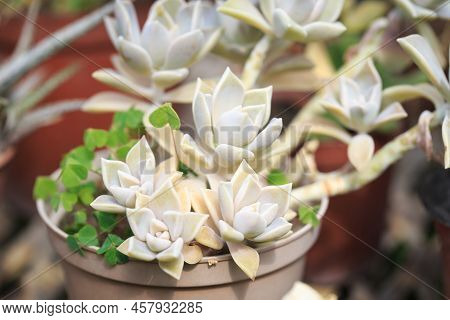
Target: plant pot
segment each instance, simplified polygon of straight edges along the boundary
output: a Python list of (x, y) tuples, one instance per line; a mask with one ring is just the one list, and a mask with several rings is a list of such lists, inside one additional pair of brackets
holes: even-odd
[[(377, 247), (384, 228), (388, 189), (390, 180), (390, 174), (389, 170), (373, 182), (358, 190), (344, 195), (333, 197), (330, 201), (327, 217), (322, 224), (322, 232), (315, 246), (310, 250), (306, 267), (306, 281), (319, 284), (341, 283), (354, 273), (361, 269), (368, 260), (374, 253), (363, 241), (372, 246)], [(347, 162), (347, 147), (343, 144), (331, 141), (322, 143), (316, 154), (316, 161), (320, 171), (327, 172), (338, 169)], [(376, 140), (376, 145), (381, 146), (380, 142)], [(353, 236), (346, 232), (350, 232)], [(361, 240), (356, 239), (355, 236)]]
[[(42, 128), (29, 135), (17, 144), (17, 157), (8, 169), (8, 193), (7, 197), (18, 213), (29, 215), (35, 212), (35, 208), (32, 196), (33, 183), (38, 175), (49, 175), (58, 164), (64, 153), (81, 144), (84, 130), (90, 127), (99, 128), (108, 128), (111, 122), (111, 114), (93, 114), (77, 111), (69, 114), (53, 125)], [(92, 78), (91, 74), (99, 69), (111, 66), (110, 57), (115, 51), (102, 23), (83, 36), (70, 44), (70, 48), (66, 48), (48, 60), (40, 66), (39, 70), (48, 76), (64, 68), (74, 64), (78, 66), (78, 70), (69, 80), (62, 84), (45, 99), (46, 103), (61, 100), (87, 98), (97, 93), (111, 89)], [(0, 26), (0, 30), (7, 31), (0, 33), (0, 55), (10, 55), (19, 37), (24, 18), (16, 15)], [(36, 42), (48, 36), (48, 32), (53, 32), (73, 21), (81, 15), (59, 15), (43, 12), (38, 18), (37, 23), (40, 27), (36, 29)], [(138, 11), (140, 20), (145, 19), (149, 5), (149, 1), (139, 1)]]
[(441, 245), (441, 251), (443, 275), (444, 292), (448, 297), (450, 294), (450, 170), (446, 170), (441, 167), (433, 167), (428, 170), (419, 188), (419, 193), (423, 203), (429, 213), (435, 222), (435, 226)]
[[(305, 255), (317, 239), (319, 232), (319, 228), (312, 228), (310, 225), (296, 228), (291, 236), (268, 245), (257, 249), (260, 255), (260, 265), (256, 279), (252, 281), (237, 267), (229, 254), (203, 258), (197, 265), (185, 266), (181, 279), (177, 281), (163, 272), (155, 262), (128, 261), (128, 263), (111, 268), (106, 265), (102, 257), (96, 254), (94, 247), (86, 248), (84, 257), (71, 252), (64, 239), (68, 236), (57, 226), (65, 214), (62, 212), (49, 216), (49, 207), (44, 201), (38, 200), (37, 207), (40, 215), (47, 227), (51, 243), (58, 254), (65, 273), (66, 286), (68, 294), (71, 299), (188, 299), (280, 299), (288, 292), (296, 281), (302, 278), (305, 262)], [(321, 220), (326, 210), (328, 199), (323, 199), (318, 215)]]

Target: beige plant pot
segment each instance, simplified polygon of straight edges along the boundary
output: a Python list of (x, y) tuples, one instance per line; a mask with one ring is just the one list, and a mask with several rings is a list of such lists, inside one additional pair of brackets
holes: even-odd
[[(289, 237), (257, 249), (260, 255), (260, 267), (255, 281), (251, 281), (236, 265), (229, 254), (209, 257), (205, 257), (196, 265), (185, 265), (181, 280), (176, 280), (161, 271), (157, 263), (149, 262), (131, 261), (123, 265), (109, 267), (104, 263), (103, 258), (95, 253), (96, 247), (86, 248), (84, 256), (71, 252), (65, 241), (67, 234), (58, 227), (59, 223), (64, 216), (64, 212), (52, 213), (48, 205), (40, 199), (37, 203), (37, 208), (49, 231), (49, 236), (52, 244), (59, 256), (65, 274), (66, 286), (70, 299), (210, 299), (280, 299), (290, 290), (294, 283), (302, 278), (305, 264), (305, 255), (315, 242), (319, 233), (319, 227), (303, 226), (297, 225), (294, 229), (294, 233)], [(328, 199), (323, 199), (318, 214), (320, 219), (324, 216), (328, 203)]]

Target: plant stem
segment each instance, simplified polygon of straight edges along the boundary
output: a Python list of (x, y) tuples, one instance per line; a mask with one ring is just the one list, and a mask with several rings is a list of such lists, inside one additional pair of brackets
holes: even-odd
[(244, 66), (242, 74), (242, 81), (246, 89), (250, 89), (253, 88), (262, 70), (263, 65), (272, 40), (272, 36), (268, 35), (264, 35), (261, 39), (256, 45), (252, 51)]
[(387, 144), (376, 153), (365, 169), (359, 172), (355, 171), (348, 174), (332, 177), (297, 188), (292, 191), (291, 206), (298, 206), (300, 202), (314, 200), (318, 200), (326, 196), (333, 196), (349, 192), (358, 189), (372, 181), (381, 175), (387, 168), (398, 160), (408, 151), (416, 147), (417, 136), (419, 133), (418, 126), (413, 127)]

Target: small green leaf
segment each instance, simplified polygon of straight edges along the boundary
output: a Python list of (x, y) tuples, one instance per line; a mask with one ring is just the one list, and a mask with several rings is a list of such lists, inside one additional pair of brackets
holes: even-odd
[(87, 214), (85, 211), (81, 210), (74, 212), (74, 222), (77, 226), (81, 226), (86, 224), (87, 222)]
[(129, 128), (133, 129), (137, 129), (142, 126), (142, 124), (143, 112), (139, 110), (135, 109), (131, 108), (133, 109), (128, 110), (126, 114), (126, 126)]
[(116, 147), (127, 143), (129, 139), (128, 135), (121, 129), (112, 129), (108, 134), (107, 146), (110, 147)]
[(152, 125), (157, 128), (162, 128), (168, 123), (172, 129), (177, 130), (181, 127), (181, 123), (180, 119), (177, 114), (173, 108), (171, 103), (165, 103), (151, 113), (149, 120)]
[(77, 252), (81, 255), (82, 255), (83, 257), (84, 253), (78, 241), (73, 235), (69, 235), (66, 240), (66, 242), (68, 245), (69, 249), (73, 252)]
[(111, 232), (117, 224), (118, 223), (117, 219), (117, 215), (109, 213), (97, 211), (94, 214), (97, 219), (100, 230), (104, 232)]
[(104, 258), (106, 262), (109, 266), (114, 266), (118, 264), (122, 264), (127, 262), (128, 261), (128, 257), (119, 252), (114, 246), (106, 251)]
[(101, 148), (105, 146), (108, 140), (108, 135), (109, 135), (108, 131), (100, 129), (87, 129), (84, 134), (84, 143), (86, 147), (90, 150), (94, 150), (97, 148)]
[(69, 192), (63, 192), (61, 196), (61, 202), (65, 211), (67, 212), (71, 212), (73, 209), (73, 208), (77, 202), (78, 199), (77, 194), (76, 194)]
[(61, 167), (65, 167), (65, 166), (69, 159), (71, 159), (71, 164), (79, 164), (89, 169), (91, 168), (93, 159), (94, 159), (95, 155), (93, 151), (88, 149), (86, 146), (80, 146), (75, 148), (65, 155), (61, 165)]
[(273, 185), (284, 185), (289, 183), (288, 179), (282, 170), (274, 169), (273, 170), (272, 169), (267, 177), (267, 180), (268, 184)]
[(120, 147), (116, 150), (116, 155), (117, 159), (121, 161), (125, 161), (127, 155), (131, 148), (136, 144), (137, 140), (133, 139), (126, 144)]
[(33, 195), (35, 199), (46, 199), (54, 195), (57, 191), (57, 182), (48, 177), (44, 177), (42, 176), (37, 178), (34, 187), (33, 191)]
[(63, 184), (66, 188), (71, 188), (78, 187), (84, 179), (86, 179), (88, 175), (88, 170), (83, 165), (77, 164), (66, 164), (62, 172), (61, 176), (61, 180)]
[(317, 213), (319, 209), (319, 206), (313, 206), (315, 207), (307, 206), (301, 206), (299, 209), (299, 220), (304, 224), (309, 224), (313, 226), (313, 227), (317, 227), (318, 226), (320, 222), (318, 218), (317, 217)]
[(186, 175), (191, 174), (196, 177), (198, 176), (197, 173), (190, 168), (188, 166), (181, 162), (179, 162), (178, 169), (178, 171), (182, 172), (184, 176), (188, 176)]
[(94, 198), (95, 187), (94, 189), (90, 186), (86, 186), (81, 188), (78, 194), (79, 197), (81, 202), (85, 205), (89, 205), (93, 202)]
[(62, 195), (57, 193), (52, 196), (51, 195), (50, 202), (51, 208), (55, 211), (57, 211), (59, 207), (61, 196)]
[(112, 247), (118, 247), (123, 241), (123, 239), (118, 236), (114, 234), (108, 234), (108, 235), (105, 239), (101, 247), (97, 250), (97, 254), (103, 254), (109, 249)]
[(77, 237), (81, 244), (88, 246), (98, 246), (99, 242), (97, 238), (97, 232), (95, 228), (91, 225), (86, 225), (80, 229), (77, 234)]

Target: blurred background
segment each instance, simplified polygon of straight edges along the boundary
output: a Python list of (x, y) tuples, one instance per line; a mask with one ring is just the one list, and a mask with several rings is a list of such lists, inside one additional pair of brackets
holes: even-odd
[[(423, 152), (414, 151), (372, 183), (353, 193), (333, 198), (323, 224), (319, 240), (309, 253), (305, 282), (323, 290), (334, 292), (341, 299), (437, 299), (442, 298), (433, 288), (442, 292), (444, 287), (442, 274), (450, 272), (443, 269), (436, 224), (424, 208), (418, 194), (424, 173), (429, 169)], [(52, 124), (38, 129), (25, 136), (0, 155), (0, 297), (10, 294), (8, 299), (44, 299), (65, 298), (63, 275), (59, 266), (49, 267), (55, 259), (42, 222), (38, 218), (32, 194), (34, 180), (39, 175), (48, 175), (57, 167), (64, 153), (82, 143), (83, 131), (87, 128), (108, 128), (111, 118), (109, 114), (87, 114), (80, 111), (74, 111), (64, 115)], [(114, 51), (102, 22), (99, 25), (39, 66), (34, 72), (44, 75), (50, 75), (69, 66), (75, 66), (75, 72), (40, 101), (39, 105), (65, 99), (84, 99), (108, 88), (92, 78), (91, 73), (101, 67), (111, 66), (110, 57)], [(391, 1), (362, 1), (371, 5), (362, 7), (358, 1), (347, 1), (342, 21), (349, 27), (347, 33), (338, 40), (328, 44), (329, 57), (336, 68), (342, 64), (346, 50), (361, 41), (364, 30), (378, 17), (388, 14), (392, 6)], [(35, 43), (83, 15), (104, 4), (107, 0), (45, 0), (36, 18)], [(1, 0), (0, 5), (0, 62), (14, 52), (32, 0)], [(347, 162), (345, 145), (330, 141), (321, 145), (316, 157), (319, 169), (323, 171), (335, 170)], [(383, 69), (380, 65), (379, 70), (386, 86), (397, 83), (407, 77), (411, 83), (426, 80), (421, 74), (408, 74), (408, 66), (397, 74), (392, 68)], [(274, 101), (274, 115), (305, 95), (287, 93), (278, 95)], [(135, 1), (141, 21), (145, 20), (151, 1)], [(390, 131), (380, 133), (377, 142), (380, 146), (396, 133), (394, 128)], [(414, 123), (423, 108), (411, 108), (410, 120)], [(286, 124), (304, 102), (283, 116)], [(443, 30), (443, 40), (449, 41), (448, 26), (436, 25)], [(393, 42), (385, 52), (396, 49), (397, 44)]]

